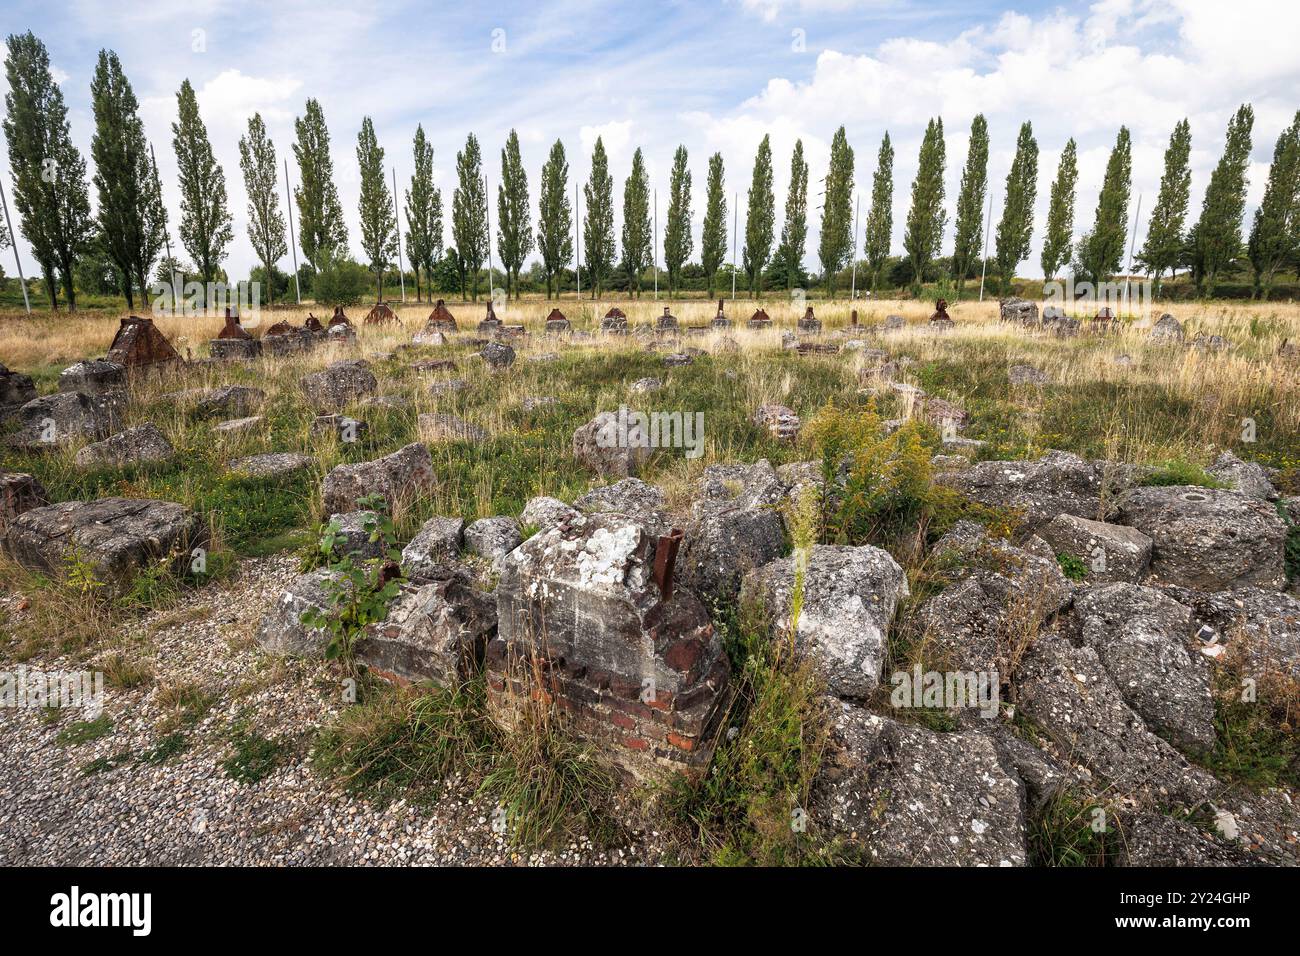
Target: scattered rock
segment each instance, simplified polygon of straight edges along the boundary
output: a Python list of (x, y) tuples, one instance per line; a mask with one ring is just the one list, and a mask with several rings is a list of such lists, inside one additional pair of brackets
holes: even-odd
[(515, 350), (511, 346), (501, 342), (494, 341), (484, 345), (479, 355), (490, 368), (497, 371), (506, 369), (513, 364), (516, 358)]
[[(871, 546), (817, 546), (810, 549), (803, 589), (803, 603), (795, 629), (796, 642), (801, 652), (809, 656), (826, 678), (829, 690), (840, 697), (866, 698), (878, 684), (885, 653), (886, 636), (898, 601), (909, 594), (905, 572), (887, 552)], [(775, 560), (746, 576), (741, 603), (755, 600), (770, 614), (772, 639), (780, 639), (790, 632), (796, 557)]]
[(1009, 373), (1009, 381), (1012, 386), (1035, 385), (1045, 385), (1048, 380), (1046, 373), (1030, 365), (1019, 364), (1010, 366)]
[(364, 359), (338, 361), (317, 372), (305, 376), (299, 381), (310, 405), (321, 413), (338, 412), (348, 404), (366, 396), (375, 394), (378, 388), (378, 381)]
[(18, 430), (6, 439), (7, 444), (21, 450), (33, 451), (70, 443), (81, 439), (102, 440), (119, 429), (125, 404), (121, 392), (92, 397), (78, 391), (53, 394), (34, 399), (21, 406), (16, 414), (19, 425)]
[(602, 412), (573, 433), (573, 453), (583, 465), (599, 475), (621, 477), (637, 474), (651, 456), (647, 438), (635, 424), (629, 422), (624, 412)]
[(802, 422), (792, 409), (782, 405), (769, 403), (760, 406), (754, 413), (753, 422), (757, 427), (764, 429), (777, 441), (792, 442), (797, 440)]
[(416, 581), (429, 580), (438, 576), (459, 557), (464, 538), (465, 522), (459, 518), (435, 516), (424, 523), (420, 529), (402, 551), (401, 566), (406, 576)]
[(489, 436), (486, 430), (451, 414), (441, 413), (426, 413), (418, 416), (418, 430), (422, 438), (433, 442), (458, 441), (482, 442), (487, 440)]
[(464, 540), (466, 550), (491, 562), (495, 566), (499, 565), (502, 559), (522, 543), (522, 537), (519, 524), (514, 518), (507, 516), (498, 516), (475, 520), (464, 529)]
[(289, 452), (275, 452), (258, 454), (237, 459), (227, 462), (227, 467), (230, 472), (246, 477), (267, 478), (276, 478), (290, 475), (311, 468), (316, 462), (314, 458), (305, 454)]
[(1134, 528), (1101, 522), (1061, 513), (1055, 519), (1039, 528), (1038, 533), (1057, 554), (1067, 554), (1083, 562), (1088, 569), (1088, 580), (1095, 582), (1135, 582), (1141, 580), (1149, 566), (1153, 544), (1151, 538)]
[(235, 435), (253, 431), (264, 421), (264, 416), (258, 415), (223, 421), (213, 426), (213, 432), (220, 435)]
[(527, 502), (519, 519), (523, 526), (546, 530), (578, 516), (579, 512), (556, 498), (538, 495)]
[(371, 494), (380, 494), (391, 509), (395, 502), (412, 499), (431, 492), (436, 483), (431, 453), (424, 444), (413, 443), (391, 454), (369, 462), (336, 465), (324, 478), (322, 494), (324, 507), (332, 513), (355, 510), (359, 499)]
[(1266, 501), (1276, 501), (1279, 496), (1277, 489), (1273, 486), (1266, 469), (1257, 463), (1243, 461), (1229, 451), (1223, 451), (1206, 471), (1212, 477), (1224, 483), (1229, 487), (1250, 497)]
[(176, 453), (172, 444), (155, 425), (147, 422), (141, 425), (129, 428), (105, 440), (88, 445), (79, 450), (75, 457), (76, 466), (84, 468), (99, 467), (115, 467), (168, 460)]
[(60, 392), (80, 392), (90, 395), (100, 395), (126, 388), (126, 366), (104, 360), (96, 359), (76, 363), (63, 370), (59, 377), (58, 388)]
[(9, 526), (17, 516), (30, 510), (48, 504), (48, 494), (39, 481), (30, 474), (0, 470), (0, 542), (2, 542)]

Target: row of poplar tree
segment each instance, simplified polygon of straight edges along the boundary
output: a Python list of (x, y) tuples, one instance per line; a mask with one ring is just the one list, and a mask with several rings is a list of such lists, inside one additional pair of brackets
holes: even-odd
[[(5, 131), (19, 222), (39, 265), (52, 309), (60, 295), (75, 309), (74, 267), (93, 242), (106, 254), (129, 306), (148, 289), (146, 281), (168, 238), (160, 179), (131, 87), (114, 52), (101, 50), (91, 84), (95, 129), (91, 146), (98, 206), (92, 217), (84, 158), (72, 143), (66, 108), (42, 41), (30, 33), (8, 37)], [(1222, 271), (1246, 252), (1254, 271), (1256, 291), (1266, 295), (1280, 269), (1295, 266), (1300, 245), (1300, 113), (1278, 139), (1263, 200), (1246, 243), (1241, 240), (1254, 111), (1244, 104), (1229, 123), (1224, 153), (1211, 177), (1197, 221), (1188, 229), (1190, 126), (1181, 120), (1171, 135), (1157, 201), (1137, 263), (1156, 280), (1180, 268), (1190, 271), (1200, 291), (1211, 294)], [(443, 250), (443, 197), (434, 184), (433, 149), (420, 125), (413, 142), (414, 171), (405, 194), (405, 250), (419, 287), (449, 258), (464, 294), (478, 298), (481, 269), (489, 254), (489, 198), (480, 145), (472, 133), (458, 155), (450, 215), (453, 246)], [(501, 177), (497, 192), (496, 247), (509, 292), (517, 296), (523, 260), (538, 251), (549, 297), (576, 254), (566, 149), (557, 139), (542, 169), (535, 235), (518, 137), (512, 129), (501, 155)], [(1067, 265), (1083, 280), (1106, 282), (1121, 269), (1129, 223), (1131, 144), (1129, 130), (1121, 127), (1106, 169), (1092, 229), (1073, 239), (1078, 154), (1073, 138), (1064, 147), (1050, 194), (1040, 265), (1049, 280)], [(604, 144), (598, 137), (583, 191), (579, 263), (593, 297), (620, 271), (634, 295), (654, 258), (650, 187), (642, 150), (636, 149), (623, 191), (621, 244), (615, 245), (613, 181)], [(189, 80), (177, 92), (178, 116), (172, 127), (181, 195), (180, 240), (204, 283), (215, 280), (234, 236), (224, 173), (215, 156)], [(740, 265), (751, 295), (762, 291), (765, 273), (793, 289), (801, 280), (808, 226), (808, 168), (800, 140), (794, 146), (782, 227), (777, 237), (771, 146), (766, 135), (758, 147), (750, 184)], [(329, 134), (319, 102), (309, 98), (292, 147), (300, 175), (294, 193), (300, 254), (314, 272), (324, 272), (347, 255), (348, 234), (334, 180)], [(941, 118), (927, 124), (903, 232), (904, 263), (916, 292), (938, 260), (948, 216), (944, 203), (945, 145)], [(277, 155), (260, 114), (253, 114), (238, 147), (247, 199), (249, 239), (269, 278), (288, 251), (286, 223), (279, 202)], [(1038, 145), (1029, 121), (1020, 126), (989, 265), (1005, 290), (1030, 251), (1038, 175)], [(372, 121), (365, 116), (358, 138), (361, 246), (382, 294), (383, 272), (397, 260), (399, 223)], [(951, 273), (958, 291), (983, 263), (989, 148), (987, 121), (974, 117), (957, 200)], [(833, 137), (824, 185), (818, 255), (829, 296), (836, 276), (854, 256), (854, 155), (842, 126)], [(891, 252), (894, 148), (886, 132), (878, 150), (861, 252), (868, 286), (879, 289)], [(669, 293), (676, 291), (692, 251), (692, 178), (687, 150), (678, 146), (671, 169), (662, 252)], [(699, 258), (711, 296), (728, 251), (728, 208), (722, 155), (709, 157)]]

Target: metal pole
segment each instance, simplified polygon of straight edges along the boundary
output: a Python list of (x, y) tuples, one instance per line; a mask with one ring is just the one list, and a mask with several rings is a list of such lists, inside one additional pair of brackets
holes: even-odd
[(860, 193), (855, 198), (855, 214), (853, 230), (853, 239), (851, 249), (852, 266), (851, 275), (851, 301), (856, 301), (856, 276), (857, 254), (858, 220), (860, 209)]
[(399, 261), (399, 279), (401, 287), (402, 301), (404, 305), (406, 301), (404, 283), (404, 267), (402, 255), (400, 221), (396, 200), (397, 192), (397, 182), (396, 178), (395, 167), (392, 168), (393, 188), (393, 201), (397, 238), (397, 242)]
[(990, 192), (986, 215), (986, 231), (985, 240), (983, 248), (981, 278), (980, 286), (979, 301), (982, 302), (984, 293), (985, 279), (987, 268), (987, 257), (989, 234), (991, 227), (991, 220), (992, 194), (990, 189)]
[(484, 179), (485, 185), (485, 216), (487, 236), (487, 249), (489, 260), (489, 304), (493, 297), (494, 276), (490, 220), (490, 183), (485, 173)]
[(293, 213), (293, 207), (287, 161), (287, 155), (284, 162), (286, 185), (286, 200), (289, 216), (289, 228), (297, 303), (300, 307), (302, 303), (298, 263), (296, 256), (296, 237), (294, 232)]
[(1130, 247), (1126, 272), (1124, 299), (1126, 307), (1129, 300), (1130, 279), (1132, 268), (1132, 262), (1135, 248), (1136, 236), (1142, 202), (1142, 194), (1140, 193), (1137, 201), (1130, 242)]
[(18, 249), (18, 239), (12, 225), (3, 188), (2, 182), (0, 182), (0, 202), (3, 206), (6, 224), (13, 247), (16, 265), (23, 293), (26, 313), (31, 315), (31, 307)]
[(576, 292), (578, 300), (581, 301), (581, 285), (580, 278), (581, 256), (581, 242), (580, 237), (581, 223), (579, 186), (575, 178), (575, 215), (574, 219), (575, 253), (576, 258), (575, 263)]
[(733, 232), (732, 255), (732, 285), (731, 300), (734, 304), (735, 299), (736, 281), (736, 243), (738, 223), (738, 192), (733, 194)]
[[(180, 291), (178, 283), (178, 273), (176, 269), (170, 246), (169, 230), (164, 230), (165, 247), (168, 259), (172, 266), (173, 313), (178, 310), (180, 301)], [(151, 160), (154, 170), (155, 177), (157, 177), (156, 153), (152, 141), (150, 144)]]
[(654, 250), (651, 250), (651, 256), (654, 260), (654, 298), (659, 299), (659, 190), (654, 190)]

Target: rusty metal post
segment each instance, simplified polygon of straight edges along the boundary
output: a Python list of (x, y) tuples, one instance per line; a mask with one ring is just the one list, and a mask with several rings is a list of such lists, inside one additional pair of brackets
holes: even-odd
[(654, 577), (664, 600), (670, 599), (673, 592), (673, 576), (677, 554), (684, 536), (683, 529), (674, 528), (667, 534), (659, 537), (656, 552)]

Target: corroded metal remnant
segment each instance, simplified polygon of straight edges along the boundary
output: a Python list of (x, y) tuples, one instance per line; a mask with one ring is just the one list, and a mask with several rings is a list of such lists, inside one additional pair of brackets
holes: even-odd
[(768, 314), (761, 308), (755, 311), (748, 321), (749, 328), (765, 328), (770, 326), (772, 321)]
[(363, 322), (368, 325), (375, 324), (381, 324), (398, 321), (396, 315), (386, 302), (380, 301), (368, 312)]
[(131, 369), (181, 361), (180, 356), (150, 318), (133, 315), (123, 319), (107, 353), (106, 359)]
[(333, 313), (328, 324), (328, 328), (333, 328), (339, 325), (351, 326), (351, 322), (346, 315), (343, 307), (340, 305), (334, 307)]
[(252, 338), (251, 334), (243, 328), (237, 315), (232, 314), (231, 308), (226, 307), (225, 312), (225, 324), (216, 338), (224, 340), (247, 340)]
[(673, 527), (668, 534), (659, 536), (655, 559), (655, 580), (665, 601), (673, 594), (673, 576), (677, 554), (684, 536), (682, 529)]

